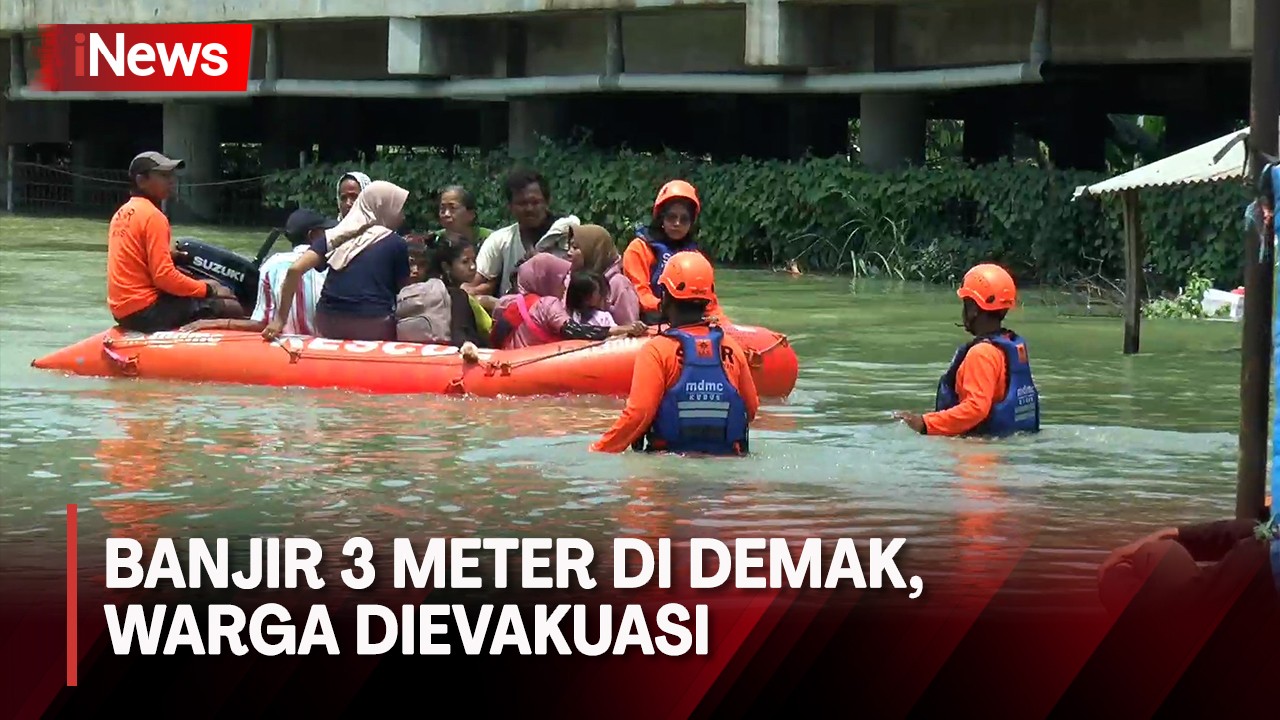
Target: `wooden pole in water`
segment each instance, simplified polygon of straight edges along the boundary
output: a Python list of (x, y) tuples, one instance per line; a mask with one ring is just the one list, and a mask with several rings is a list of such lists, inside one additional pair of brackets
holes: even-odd
[[(1275, 261), (1263, 236), (1263, 227), (1253, 227), (1245, 234), (1245, 284), (1240, 395), (1241, 400), (1236, 515), (1237, 519), (1256, 519), (1264, 506), (1268, 447), (1269, 396), (1271, 376), (1272, 334)], [(1248, 175), (1256, 189), (1263, 165), (1261, 154), (1276, 155), (1280, 118), (1280, 4), (1277, 0), (1254, 0), (1254, 16)]]
[(14, 213), (14, 189), (15, 183), (14, 174), (16, 171), (16, 147), (12, 144), (7, 144), (7, 150), (6, 173), (6, 206), (7, 212)]
[(1142, 300), (1145, 296), (1145, 279), (1142, 271), (1145, 246), (1141, 225), (1141, 212), (1138, 190), (1130, 189), (1122, 193), (1125, 236), (1126, 295), (1124, 306), (1125, 315), (1124, 334), (1124, 355), (1139, 353)]

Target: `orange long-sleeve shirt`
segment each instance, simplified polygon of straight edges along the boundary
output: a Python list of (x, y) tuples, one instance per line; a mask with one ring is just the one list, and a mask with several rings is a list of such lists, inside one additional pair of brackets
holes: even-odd
[(968, 352), (957, 370), (955, 382), (959, 403), (949, 410), (927, 413), (923, 417), (928, 435), (957, 436), (968, 432), (985, 420), (995, 402), (999, 401), (1005, 387), (1007, 372), (1007, 359), (1003, 351), (992, 343), (975, 344)]
[[(678, 380), (682, 370), (682, 364), (678, 352), (680, 345), (676, 339), (660, 336), (652, 339), (641, 349), (636, 359), (629, 396), (623, 412), (612, 428), (590, 447), (592, 451), (615, 453), (624, 452), (647, 432), (655, 419), (663, 396)], [(754, 421), (759, 407), (759, 399), (745, 351), (731, 336), (723, 335), (722, 341), (723, 348), (728, 350), (724, 362), (727, 377), (743, 398), (749, 421)], [(693, 336), (705, 336), (709, 330), (704, 326), (685, 328)]]
[(173, 264), (171, 253), (171, 229), (167, 218), (150, 199), (135, 196), (118, 209), (109, 224), (107, 268), (107, 291), (109, 308), (113, 316), (119, 319), (146, 308), (155, 302), (161, 292), (180, 297), (207, 297), (209, 290), (206, 284), (181, 273)]
[[(644, 238), (636, 237), (625, 249), (622, 258), (622, 272), (631, 281), (637, 292), (642, 312), (655, 312), (659, 310), (660, 304), (659, 298), (653, 293), (650, 284), (651, 271), (658, 258)], [(727, 318), (718, 304), (718, 299), (713, 295), (706, 312), (707, 316), (716, 318), (723, 322), (727, 322)]]

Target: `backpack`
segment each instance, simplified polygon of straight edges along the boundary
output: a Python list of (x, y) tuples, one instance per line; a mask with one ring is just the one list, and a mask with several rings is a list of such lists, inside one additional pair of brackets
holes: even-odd
[(451, 301), (448, 289), (440, 278), (432, 278), (424, 282), (411, 284), (401, 289), (396, 298), (397, 341), (427, 344), (449, 344), (451, 340)]

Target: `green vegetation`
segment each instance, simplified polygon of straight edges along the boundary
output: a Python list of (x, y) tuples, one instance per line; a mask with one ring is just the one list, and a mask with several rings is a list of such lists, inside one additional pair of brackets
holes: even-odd
[(1143, 316), (1151, 318), (1196, 319), (1215, 317), (1229, 317), (1231, 308), (1225, 306), (1219, 307), (1212, 316), (1206, 313), (1201, 303), (1206, 292), (1213, 287), (1213, 279), (1203, 277), (1193, 271), (1184, 291), (1172, 298), (1161, 297), (1147, 302), (1143, 308)]
[[(868, 273), (935, 282), (954, 282), (974, 263), (991, 260), (1007, 265), (1021, 283), (1068, 284), (1083, 277), (1123, 277), (1122, 211), (1118, 200), (1071, 199), (1075, 187), (1103, 179), (1100, 173), (1041, 169), (1028, 162), (1008, 162), (971, 168), (954, 160), (937, 159), (931, 167), (876, 175), (841, 157), (790, 162), (746, 160), (716, 164), (676, 154), (605, 153), (581, 146), (546, 146), (528, 164), (540, 170), (552, 184), (552, 207), (605, 226), (624, 244), (637, 223), (645, 219), (658, 187), (671, 178), (686, 178), (698, 187), (705, 207), (700, 240), (720, 263), (732, 266), (782, 267), (793, 261), (806, 270)], [(1235, 285), (1241, 280), (1242, 211), (1249, 198), (1244, 186), (1224, 183), (1148, 190), (1142, 194), (1143, 223), (1148, 245), (1147, 271), (1152, 289), (1176, 287), (1194, 273)], [(391, 180), (412, 191), (407, 221), (415, 228), (435, 226), (433, 192), (445, 184), (462, 183), (476, 194), (484, 226), (496, 227), (508, 222), (502, 180), (513, 163), (503, 154), (393, 156), (363, 168), (373, 177)], [(326, 210), (334, 204), (333, 182), (346, 166), (315, 166), (271, 176), (264, 189), (266, 203), (284, 208), (298, 204)]]

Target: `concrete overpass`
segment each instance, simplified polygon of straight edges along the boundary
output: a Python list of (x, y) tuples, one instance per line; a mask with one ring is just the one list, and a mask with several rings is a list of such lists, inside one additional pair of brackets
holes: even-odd
[[(298, 152), (319, 144), (323, 159), (346, 159), (377, 144), (510, 146), (517, 153), (530, 151), (536, 135), (561, 136), (574, 127), (589, 127), (600, 142), (776, 157), (847, 151), (847, 118), (860, 116), (862, 161), (887, 169), (922, 160), (927, 117), (964, 118), (967, 154), (979, 161), (1007, 153), (1016, 122), (1047, 143), (1061, 166), (1096, 167), (1102, 163), (1107, 113), (1140, 112), (1170, 115), (1170, 132), (1189, 146), (1247, 111), (1248, 61), (1252, 48), (1252, 0), (417, 0), (0, 0), (0, 59), (8, 79), (2, 123), (6, 143), (71, 142), (78, 164), (115, 163), (140, 142), (162, 143), (166, 150), (190, 157), (196, 175), (215, 166), (218, 142), (262, 142), (277, 167), (296, 163)], [(30, 40), (37, 25), (48, 23), (247, 22), (257, 24), (250, 94), (240, 99), (49, 96), (26, 87), (36, 72)]]

